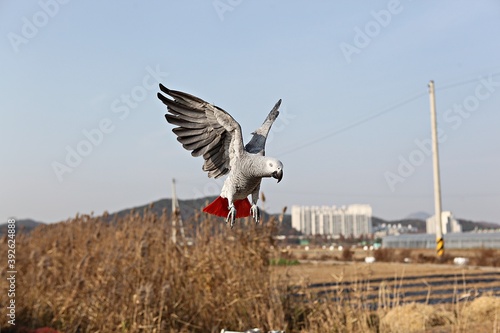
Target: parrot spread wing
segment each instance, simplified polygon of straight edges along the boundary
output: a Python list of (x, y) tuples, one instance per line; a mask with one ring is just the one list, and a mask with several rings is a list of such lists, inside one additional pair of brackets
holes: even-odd
[[(203, 170), (208, 172), (208, 177), (218, 178), (228, 173), (235, 159), (239, 157), (243, 152), (243, 142), (240, 125), (234, 119), (231, 115), (222, 109), (199, 98), (183, 92), (171, 90), (160, 84), (160, 89), (162, 93), (158, 93), (158, 97), (167, 107), (168, 112), (165, 116), (168, 122), (177, 126), (172, 130), (177, 136), (177, 140), (182, 144), (184, 148), (191, 152), (191, 156), (203, 156), (204, 160)], [(174, 99), (171, 99), (165, 95), (168, 95)]]
[(278, 116), (279, 114), (279, 109), (281, 102), (281, 98), (275, 105), (269, 114), (264, 122), (259, 129), (252, 133), (253, 135), (251, 139), (244, 148), (247, 152), (261, 155), (265, 155), (265, 145), (267, 137), (272, 125)]

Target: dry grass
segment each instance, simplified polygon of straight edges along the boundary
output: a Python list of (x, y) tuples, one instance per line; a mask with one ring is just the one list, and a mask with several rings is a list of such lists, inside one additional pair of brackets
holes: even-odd
[[(147, 212), (142, 216), (136, 213), (109, 224), (101, 218), (81, 216), (67, 222), (38, 228), (29, 236), (19, 235), (17, 241), (18, 291), (16, 295), (18, 325), (33, 327), (51, 326), (65, 332), (174, 332), (215, 332), (224, 327), (239, 329), (258, 326), (267, 328), (284, 326), (280, 294), (270, 282), (268, 251), (270, 239), (270, 228), (236, 228), (230, 231), (225, 225), (214, 229), (221, 221), (206, 220), (196, 232), (196, 246), (188, 247), (173, 244), (170, 240), (170, 220), (165, 214), (159, 217)], [(2, 315), (1, 326), (6, 326), (6, 317)], [(3, 305), (6, 295), (1, 294)]]
[(380, 333), (392, 333), (407, 332), (411, 333), (426, 332), (455, 332), (459, 333), (473, 332), (477, 333), (498, 332), (500, 327), (500, 298), (484, 296), (469, 302), (457, 303), (450, 307), (425, 305), (412, 303), (393, 308), (383, 315), (380, 324)]
[(496, 249), (490, 249), (484, 248), (482, 249), (478, 249), (475, 254), (475, 255), (472, 259), (472, 263), (473, 261), (476, 265), (483, 266), (487, 266), (500, 267), (500, 252)]
[(439, 307), (422, 304), (412, 303), (393, 308), (381, 319), (380, 332), (385, 333), (396, 333), (405, 332), (410, 333), (427, 332), (433, 328), (438, 326), (443, 332), (451, 331), (452, 327), (451, 326), (455, 320), (455, 315), (450, 311)]
[[(223, 328), (242, 331), (255, 326), (265, 330), (283, 329), (289, 332), (326, 332), (365, 331), (368, 312), (349, 307), (348, 311), (339, 303), (325, 302), (314, 295), (303, 293), (304, 288), (292, 286), (285, 275), (271, 278), (270, 263), (274, 222), (269, 221), (262, 226), (239, 225), (232, 231), (218, 219), (205, 218), (191, 234), (194, 238), (194, 246), (175, 245), (171, 241), (171, 221), (166, 213), (159, 217), (147, 211), (142, 214), (134, 213), (109, 223), (105, 217), (79, 216), (66, 222), (39, 227), (29, 235), (19, 234), (17, 238), (17, 258), (16, 327), (24, 326), (24, 330), (50, 326), (62, 332), (218, 332)], [(12, 329), (7, 323), (7, 317), (1, 316), (0, 325), (5, 330)], [(6, 295), (1, 294), (1, 302), (5, 305)], [(5, 280), (0, 282), (2, 288), (6, 287)], [(3, 238), (2, 250), (6, 248)]]
[[(105, 217), (79, 216), (67, 222), (39, 227), (29, 235), (19, 234), (17, 238), (16, 264), (18, 269), (16, 296), (16, 327), (23, 326), (29, 328), (51, 327), (64, 332), (218, 332), (222, 329), (243, 330), (256, 326), (264, 330), (281, 329), (288, 333), (309, 332), (392, 332), (397, 319), (416, 312), (421, 317), (416, 327), (425, 329), (435, 327), (451, 328), (455, 332), (467, 331), (474, 319), (460, 315), (472, 312), (474, 318), (492, 317), (495, 321), (488, 327), (498, 327), (498, 305), (493, 312), (486, 307), (471, 311), (473, 304), (457, 304), (450, 317), (424, 311), (420, 306), (402, 306), (396, 301), (389, 301), (381, 294), (377, 313), (366, 308), (363, 278), (351, 286), (352, 290), (347, 293), (342, 290), (343, 275), (331, 277), (340, 283), (336, 301), (332, 301), (332, 295), (320, 295), (307, 288), (307, 279), (299, 283), (285, 272), (277, 275), (270, 262), (292, 262), (273, 242), (274, 222), (270, 221), (257, 227), (248, 221), (230, 230), (221, 220), (198, 215), (198, 228), (189, 232), (194, 242), (193, 247), (171, 243), (171, 220), (165, 212), (160, 217), (146, 210), (143, 214), (133, 213), (109, 223)], [(2, 329), (9, 329), (6, 316), (1, 316), (0, 323)], [(1, 305), (6, 304), (7, 296), (4, 292), (0, 297)], [(6, 289), (6, 279), (0, 281), (0, 288)], [(6, 248), (6, 238), (0, 245), (3, 253)], [(301, 265), (291, 268), (300, 271)]]
[(483, 296), (463, 305), (459, 308), (460, 314), (457, 321), (457, 326), (461, 332), (468, 332), (472, 331), (477, 332), (500, 332), (500, 299), (496, 297)]

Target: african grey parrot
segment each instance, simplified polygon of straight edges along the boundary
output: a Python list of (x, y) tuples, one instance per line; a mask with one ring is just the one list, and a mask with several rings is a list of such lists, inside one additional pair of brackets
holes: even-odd
[[(171, 90), (160, 84), (160, 91), (174, 98), (173, 100), (159, 92), (158, 97), (167, 107), (166, 121), (179, 127), (172, 128), (182, 146), (191, 152), (192, 156), (203, 156), (204, 160), (203, 170), (207, 172), (209, 177), (217, 178), (228, 174), (219, 197), (203, 209), (204, 212), (223, 217), (233, 228), (235, 219), (252, 215), (257, 224), (260, 219), (260, 212), (257, 204), (262, 177), (274, 177), (280, 182), (283, 176), (283, 167), (282, 162), (274, 158), (264, 156), (266, 139), (269, 131), (273, 123), (278, 116), (281, 99), (277, 102), (260, 128), (255, 131), (250, 141), (244, 147), (241, 128), (231, 115), (222, 109), (199, 98), (183, 92)], [(252, 194), (252, 206), (247, 197)]]

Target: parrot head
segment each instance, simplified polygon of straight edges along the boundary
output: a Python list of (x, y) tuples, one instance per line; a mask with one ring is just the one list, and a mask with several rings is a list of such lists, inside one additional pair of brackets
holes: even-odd
[(272, 158), (267, 158), (266, 169), (270, 175), (272, 177), (278, 180), (278, 184), (282, 179), (283, 175), (283, 166), (282, 162), (276, 159)]

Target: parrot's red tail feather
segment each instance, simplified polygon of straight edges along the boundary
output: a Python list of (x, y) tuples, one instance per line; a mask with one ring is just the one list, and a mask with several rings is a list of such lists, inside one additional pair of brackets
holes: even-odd
[(234, 201), (235, 208), (237, 211), (236, 218), (241, 218), (250, 216), (250, 213), (251, 205), (247, 197), (246, 199), (238, 200)]
[[(204, 208), (203, 212), (222, 217), (226, 217), (229, 213), (228, 202), (227, 198), (223, 198), (219, 196), (211, 203)], [(246, 198), (241, 200), (235, 200), (234, 205), (237, 212), (236, 218), (241, 218), (245, 217), (250, 216), (250, 211), (251, 205), (248, 199)]]
[(204, 208), (203, 211), (204, 212), (214, 215), (222, 217), (227, 217), (228, 213), (229, 213), (228, 206), (228, 200), (219, 196), (211, 203)]

